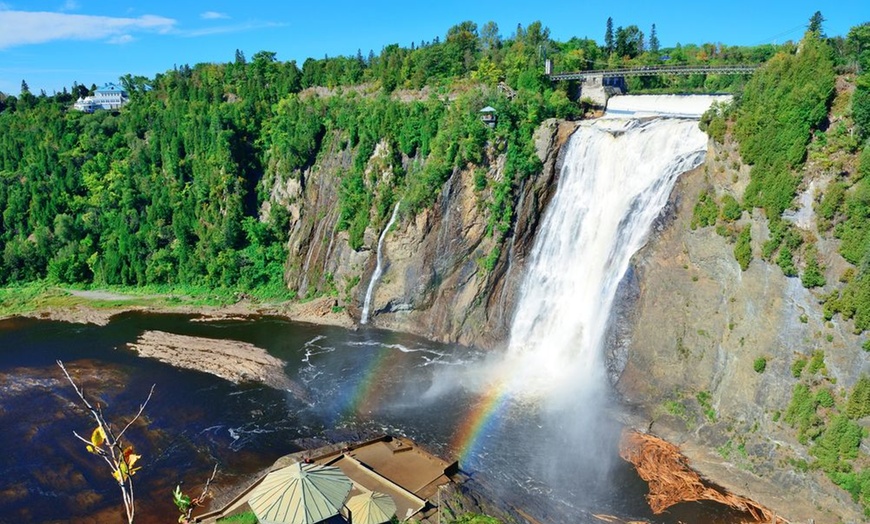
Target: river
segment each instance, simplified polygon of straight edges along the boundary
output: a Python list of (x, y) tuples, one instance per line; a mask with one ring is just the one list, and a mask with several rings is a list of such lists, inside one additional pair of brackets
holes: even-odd
[[(155, 395), (147, 407), (144, 424), (132, 428), (128, 439), (144, 457), (137, 481), (137, 522), (167, 522), (175, 520), (170, 494), (177, 482), (199, 486), (216, 462), (220, 468), (219, 483), (232, 484), (304, 445), (387, 432), (409, 436), (445, 457), (458, 457), (455, 441), (458, 432), (481, 406), (477, 389), (468, 381), (487, 360), (481, 353), (465, 348), (440, 345), (407, 335), (371, 329), (351, 330), (290, 322), (274, 318), (193, 322), (188, 315), (121, 314), (105, 327), (28, 319), (0, 320), (0, 439), (6, 450), (0, 458), (0, 522), (122, 522), (120, 496), (99, 459), (87, 453), (72, 431), (87, 435), (92, 426), (54, 362), (61, 358), (89, 395), (99, 399), (109, 419), (119, 422), (133, 413), (155, 383)], [(715, 505), (685, 504), (665, 516), (651, 516), (643, 498), (647, 487), (617, 455), (615, 439), (608, 449), (594, 450), (611, 458), (594, 480), (582, 474), (586, 454), (559, 429), (559, 413), (526, 405), (503, 406), (496, 423), (489, 424), (479, 445), (462, 460), (461, 467), (487, 495), (518, 506), (545, 522), (598, 522), (590, 514), (603, 513), (663, 523), (690, 522), (731, 522), (729, 514)], [(285, 373), (304, 387), (304, 397), (254, 384), (235, 385), (207, 374), (179, 369), (137, 356), (125, 347), (144, 331), (156, 329), (180, 334), (245, 341), (263, 348), (286, 362)], [(619, 427), (605, 416), (594, 423), (618, 432)]]

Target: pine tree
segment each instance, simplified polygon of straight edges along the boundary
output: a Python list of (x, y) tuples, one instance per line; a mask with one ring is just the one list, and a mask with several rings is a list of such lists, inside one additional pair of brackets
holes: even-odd
[(20, 90), (21, 94), (28, 94), (31, 92), (27, 83), (23, 78), (21, 82), (21, 86)]
[(605, 49), (608, 54), (614, 52), (614, 43), (613, 22), (612, 17), (608, 17), (606, 24), (606, 28), (604, 40), (605, 42)]
[(824, 37), (822, 30), (822, 25), (825, 20), (821, 12), (817, 10), (812, 16), (809, 21), (808, 27), (808, 31), (816, 33), (823, 37)]
[(656, 25), (652, 23), (649, 40), (649, 48), (650, 52), (655, 53), (659, 52), (660, 43), (658, 37), (657, 38)]
[(864, 417), (870, 414), (870, 379), (864, 374), (854, 386), (849, 396), (846, 408), (846, 415), (851, 419), (856, 420)]

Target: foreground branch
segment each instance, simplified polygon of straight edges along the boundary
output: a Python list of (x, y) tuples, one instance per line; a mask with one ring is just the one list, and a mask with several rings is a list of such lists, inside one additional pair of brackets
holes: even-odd
[(89, 452), (102, 458), (108, 466), (121, 491), (128, 524), (132, 524), (135, 516), (135, 502), (132, 476), (141, 468), (134, 467), (140, 456), (134, 453), (132, 445), (124, 446), (122, 438), (126, 432), (142, 415), (152, 397), (156, 385), (152, 385), (148, 395), (136, 414), (123, 428), (119, 433), (115, 434), (110, 423), (106, 420), (99, 405), (95, 406), (88, 401), (82, 388), (77, 385), (65, 367), (62, 361), (56, 360), (58, 365), (83, 404), (90, 413), (96, 424), (89, 439), (83, 437), (74, 431), (74, 436), (84, 443)]

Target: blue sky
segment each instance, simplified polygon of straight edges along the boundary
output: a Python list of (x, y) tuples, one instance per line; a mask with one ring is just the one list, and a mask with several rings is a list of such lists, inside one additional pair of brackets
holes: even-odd
[(800, 0), (743, 0), (676, 2), (645, 0), (625, 0), (621, 2), (586, 1), (444, 0), (427, 2), (371, 0), (367, 2), (340, 0), (214, 1), (184, 0), (136, 2), (125, 0), (0, 0), (0, 91), (17, 95), (23, 78), (35, 94), (44, 88), (49, 94), (77, 82), (88, 85), (114, 81), (125, 72), (151, 77), (176, 65), (230, 61), (238, 47), (249, 57), (260, 50), (275, 51), (280, 60), (295, 59), (301, 65), (305, 58), (354, 54), (358, 50), (379, 52), (382, 47), (395, 42), (403, 45), (444, 36), (449, 27), (466, 19), (481, 24), (493, 19), (504, 37), (511, 36), (517, 25), (539, 20), (550, 29), (553, 39), (564, 40), (574, 36), (603, 40), (606, 18), (612, 16), (615, 26), (637, 24), (646, 34), (654, 22), (663, 47), (684, 43), (723, 42), (735, 46), (799, 39), (811, 14), (820, 9), (826, 19), (825, 28), (828, 35), (845, 35), (851, 26), (870, 20), (870, 0), (839, 0), (823, 3)]

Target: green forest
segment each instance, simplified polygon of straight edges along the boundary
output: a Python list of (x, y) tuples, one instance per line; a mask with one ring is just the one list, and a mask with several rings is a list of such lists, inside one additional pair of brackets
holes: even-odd
[[(383, 223), (393, 203), (401, 199), (404, 213), (414, 213), (431, 204), (454, 169), (482, 164), (486, 143), (495, 143), (506, 158), (505, 178), (496, 182), (479, 176), (477, 186), (488, 195), (489, 233), (501, 238), (511, 231), (515, 191), (520, 181), (540, 169), (532, 144), (532, 132), (545, 118), (578, 118), (585, 108), (574, 96), (575, 84), (552, 85), (544, 75), (544, 60), (550, 58), (558, 71), (653, 63), (664, 57), (674, 63), (732, 63), (767, 60), (777, 50), (772, 46), (746, 48), (711, 45), (659, 49), (654, 27), (648, 40), (636, 26), (614, 28), (608, 19), (604, 46), (587, 39), (553, 40), (540, 22), (518, 27), (505, 39), (495, 24), (459, 23), (439, 38), (406, 47), (387, 45), (380, 53), (307, 60), (302, 64), (279, 61), (274, 52), (260, 51), (248, 59), (239, 50), (229, 63), (184, 65), (151, 78), (126, 75), (120, 79), (131, 100), (120, 111), (86, 114), (71, 110), (72, 102), (94, 90), (77, 84), (57, 95), (33, 95), (23, 80), (20, 97), (0, 95), (0, 286), (29, 282), (106, 286), (166, 286), (173, 288), (243, 291), (257, 296), (294, 297), (283, 283), (289, 215), (278, 205), (268, 214), (260, 213), (268, 194), (265, 183), (278, 172), (297, 176), (336, 141), (354, 154), (353, 168), (341, 173), (340, 230), (348, 231), (353, 249), (360, 248), (366, 227)], [(363, 171), (377, 143), (384, 140), (391, 146), (394, 176), (389, 187), (373, 190)], [(703, 77), (649, 80), (650, 88), (668, 86), (675, 91), (738, 88), (742, 77)], [(477, 111), (488, 104), (498, 109), (498, 125), (491, 130), (480, 122)], [(330, 89), (322, 97), (315, 88)]]

